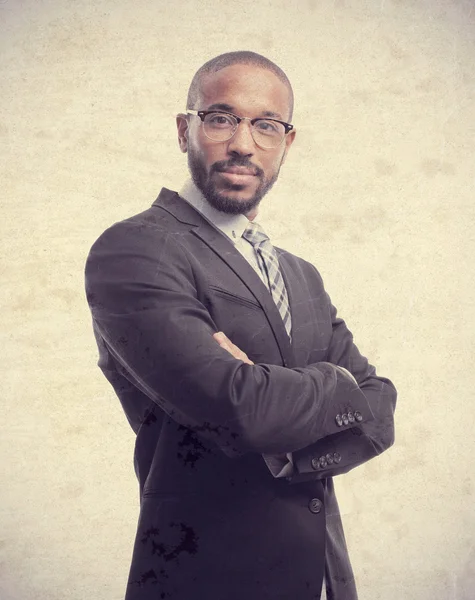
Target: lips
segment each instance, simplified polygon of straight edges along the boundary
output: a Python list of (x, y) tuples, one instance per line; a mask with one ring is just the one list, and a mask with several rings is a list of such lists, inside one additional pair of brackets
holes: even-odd
[(254, 186), (257, 180), (256, 176), (253, 171), (247, 169), (237, 168), (233, 168), (228, 169), (224, 170), (219, 173), (221, 177), (226, 183), (227, 185), (248, 186)]
[(233, 166), (235, 167), (230, 167), (223, 169), (220, 170), (220, 172), (225, 173), (240, 175), (255, 176), (256, 174), (255, 170), (244, 167), (243, 167)]

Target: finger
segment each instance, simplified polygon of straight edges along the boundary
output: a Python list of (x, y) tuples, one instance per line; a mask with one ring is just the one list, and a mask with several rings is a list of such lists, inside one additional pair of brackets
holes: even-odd
[(218, 332), (213, 334), (213, 338), (218, 342), (220, 346), (229, 351), (234, 356), (238, 352), (240, 352), (239, 348), (232, 343), (223, 332)]
[(254, 363), (250, 361), (246, 354), (238, 349), (235, 345), (232, 345), (232, 347), (228, 344), (224, 342), (223, 342), (219, 344), (223, 349), (227, 350), (235, 359), (240, 360), (241, 360), (247, 364), (253, 365)]
[(248, 357), (246, 353), (241, 350), (236, 346), (234, 346), (235, 350), (233, 352), (234, 357), (248, 364), (254, 364)]
[(222, 348), (228, 351), (233, 357), (237, 359), (244, 360), (245, 355), (238, 347), (231, 343), (225, 342), (227, 341), (223, 341), (218, 344), (222, 347)]
[(230, 353), (233, 354), (233, 351), (229, 344), (228, 344), (225, 342), (220, 342), (219, 344), (221, 348), (222, 348), (226, 350)]
[(213, 334), (213, 338), (218, 342), (221, 347), (231, 353), (234, 358), (241, 360), (247, 364), (254, 364), (242, 350), (237, 346), (230, 341), (222, 331)]
[(213, 337), (216, 341), (221, 342), (226, 342), (229, 344), (231, 344), (231, 342), (224, 333), (225, 332), (220, 331), (214, 334), (213, 333)]
[(222, 346), (224, 345), (222, 344), (228, 345), (226, 346), (231, 347), (232, 345), (230, 341), (225, 335), (223, 332), (218, 332), (214, 334), (213, 335), (214, 340)]
[(235, 358), (245, 361), (249, 359), (248, 358), (246, 354), (238, 347), (234, 344), (231, 343), (231, 350)]

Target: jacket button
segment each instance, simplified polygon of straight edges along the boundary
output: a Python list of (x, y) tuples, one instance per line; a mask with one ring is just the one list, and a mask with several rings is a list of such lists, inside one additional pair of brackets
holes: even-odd
[(340, 414), (337, 414), (335, 418), (335, 420), (338, 426), (341, 427), (343, 423), (342, 418)]
[(340, 463), (341, 459), (341, 455), (337, 452), (336, 451), (333, 455), (333, 460), (335, 464), (336, 464)]
[(349, 421), (348, 416), (345, 412), (343, 415), (342, 413), (342, 420), (344, 425), (348, 425)]
[(324, 468), (327, 466), (327, 462), (325, 456), (321, 456), (319, 460), (320, 464), (321, 467)]
[(325, 459), (326, 457), (327, 464), (331, 465), (332, 463), (333, 465), (333, 455), (329, 453), (327, 453)]
[(312, 458), (311, 461), (311, 465), (314, 470), (315, 470), (319, 469), (320, 463), (318, 458)]
[(363, 419), (363, 417), (359, 411), (355, 411), (354, 415), (357, 422), (361, 422)]
[(310, 501), (309, 505), (309, 509), (312, 513), (316, 514), (320, 513), (320, 512), (322, 508), (322, 503), (318, 498), (314, 498)]
[(355, 421), (355, 417), (353, 413), (349, 411), (348, 414), (348, 419), (349, 423), (354, 423)]

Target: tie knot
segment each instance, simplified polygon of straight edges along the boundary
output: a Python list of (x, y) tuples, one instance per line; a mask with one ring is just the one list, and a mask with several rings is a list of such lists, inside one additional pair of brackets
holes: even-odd
[(270, 239), (259, 224), (254, 222), (250, 222), (248, 227), (245, 230), (241, 236), (250, 242), (253, 246), (258, 245)]

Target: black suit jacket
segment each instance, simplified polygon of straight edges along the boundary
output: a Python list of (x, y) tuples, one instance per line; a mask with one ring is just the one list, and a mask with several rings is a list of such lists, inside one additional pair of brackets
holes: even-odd
[[(93, 245), (86, 263), (86, 290), (99, 352), (99, 365), (118, 396), (136, 436), (135, 466), (140, 488), (140, 516), (125, 600), (195, 600), (309, 600), (319, 598), (325, 568), (329, 600), (355, 600), (356, 592), (331, 477), (344, 473), (384, 451), (394, 442), (393, 417), (397, 391), (388, 379), (377, 376), (374, 367), (359, 353), (343, 320), (339, 319), (314, 265), (278, 248), (281, 270), (288, 291), (292, 322), (291, 344), (278, 310), (260, 278), (231, 242), (178, 195), (164, 188), (150, 209), (109, 227)], [(271, 476), (261, 454), (293, 452), (297, 473), (291, 478), (277, 479)], [(214, 341), (211, 335), (221, 329), (256, 365), (248, 365), (234, 358)], [(340, 365), (352, 373), (357, 383), (333, 365)]]

